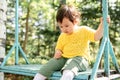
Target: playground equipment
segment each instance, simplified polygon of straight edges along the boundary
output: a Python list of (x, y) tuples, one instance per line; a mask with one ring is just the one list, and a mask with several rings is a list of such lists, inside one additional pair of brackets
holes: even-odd
[[(109, 39), (108, 32), (108, 22), (107, 24), (106, 20), (108, 13), (108, 4), (107, 0), (102, 0), (103, 13), (104, 27), (104, 34), (100, 48), (97, 56), (96, 61), (94, 65), (93, 69), (88, 70), (84, 72), (79, 72), (79, 75), (74, 78), (74, 80), (90, 80), (88, 79), (93, 80), (99, 79), (100, 80), (106, 79), (108, 80), (113, 79), (120, 78), (120, 74), (119, 74), (120, 72), (118, 64), (115, 56), (114, 53), (111, 43)], [(19, 0), (16, 0), (16, 5), (15, 10), (16, 8), (15, 17), (16, 15), (15, 19), (16, 19), (15, 27), (16, 25), (15, 30), (15, 42), (14, 44), (8, 53), (0, 67), (0, 71), (7, 73), (17, 74), (29, 76), (34, 76), (39, 70), (42, 65), (38, 64), (29, 64), (29, 63), (26, 56), (19, 43), (18, 38), (18, 30), (19, 32), (18, 23), (18, 9), (19, 3), (18, 5)], [(9, 66), (5, 66), (5, 64), (8, 59), (12, 53), (13, 50), (15, 50), (15, 65)], [(19, 59), (18, 55), (19, 55), (18, 53), (19, 49), (21, 53), (26, 62), (26, 65), (18, 65), (18, 61)], [(59, 71), (54, 73), (53, 74), (50, 79), (53, 80), (57, 80), (61, 77), (61, 73)], [(98, 68), (100, 61), (101, 58), (103, 53), (104, 53), (104, 69), (102, 70), (98, 69)], [(109, 65), (109, 52), (112, 59), (112, 60), (116, 70), (110, 70)]]

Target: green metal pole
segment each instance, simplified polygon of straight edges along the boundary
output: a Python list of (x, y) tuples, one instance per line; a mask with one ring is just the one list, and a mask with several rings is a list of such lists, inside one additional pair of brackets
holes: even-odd
[(109, 38), (109, 31), (107, 19), (108, 15), (108, 0), (102, 0), (102, 4), (103, 14), (103, 23), (104, 29), (104, 33), (103, 37), (105, 37)]
[[(18, 34), (19, 30), (18, 25), (18, 12), (19, 0), (16, 0), (15, 9), (15, 41), (16, 45), (20, 44), (19, 43), (18, 40)], [(18, 54), (18, 46), (17, 46), (16, 46), (16, 50), (14, 51), (16, 51), (15, 56), (15, 64), (18, 64), (18, 57), (19, 59)]]
[(108, 15), (108, 0), (102, 0), (102, 4), (103, 14), (103, 20), (104, 32), (104, 36), (103, 37), (107, 38), (107, 41), (104, 53), (104, 66), (105, 76), (108, 76), (108, 78), (110, 74), (109, 61), (109, 54), (108, 56), (109, 52), (109, 40), (108, 42), (109, 36), (109, 31), (107, 19)]
[(19, 18), (18, 14), (19, 4), (19, 0), (16, 0), (16, 4), (15, 9), (16, 13), (15, 11), (15, 23), (16, 21), (15, 26), (16, 26), (15, 29), (15, 43), (16, 47), (15, 60), (15, 64), (19, 64), (18, 63), (19, 58), (18, 51), (20, 51), (25, 60), (27, 64), (29, 63), (25, 54), (19, 43), (18, 39), (19, 40), (18, 38), (19, 36), (18, 32), (19, 34), (19, 29), (18, 16)]

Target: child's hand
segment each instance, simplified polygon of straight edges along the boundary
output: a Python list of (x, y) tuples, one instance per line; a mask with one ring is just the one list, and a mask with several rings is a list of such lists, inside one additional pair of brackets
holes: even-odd
[(58, 59), (59, 58), (62, 56), (62, 52), (60, 50), (56, 50), (55, 55), (54, 53), (54, 58)]
[[(110, 25), (111, 20), (109, 15), (108, 14), (107, 21)], [(103, 17), (101, 17), (100, 20), (101, 23), (103, 23)]]
[(107, 17), (107, 21), (110, 25), (111, 20), (110, 16)]

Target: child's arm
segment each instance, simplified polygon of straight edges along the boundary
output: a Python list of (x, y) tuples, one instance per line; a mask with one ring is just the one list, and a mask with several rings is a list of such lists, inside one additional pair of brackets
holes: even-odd
[(97, 41), (101, 39), (103, 35), (103, 22), (100, 22), (100, 23), (97, 30), (96, 31), (94, 35), (95, 42), (96, 41)]
[[(94, 37), (95, 41), (97, 41), (101, 39), (103, 35), (103, 18), (100, 18), (100, 23), (97, 30), (96, 31)], [(108, 16), (107, 21), (109, 24), (110, 22), (110, 16)]]
[(58, 59), (59, 58), (62, 56), (62, 51), (60, 50), (56, 50), (54, 56), (54, 58)]

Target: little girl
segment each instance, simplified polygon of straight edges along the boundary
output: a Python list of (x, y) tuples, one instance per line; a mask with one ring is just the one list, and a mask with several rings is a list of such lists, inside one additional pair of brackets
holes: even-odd
[[(73, 79), (78, 73), (78, 72), (87, 70), (89, 66), (88, 61), (89, 63), (90, 58), (89, 47), (89, 42), (92, 42), (97, 41), (101, 39), (103, 35), (103, 27), (102, 23), (103, 23), (101, 18), (99, 26), (97, 30), (94, 30), (86, 26), (78, 26), (80, 16), (78, 11), (72, 6), (67, 5), (63, 5), (58, 11), (56, 17), (57, 22), (59, 27), (61, 31), (61, 33), (58, 39), (57, 44), (55, 49), (55, 53), (53, 58), (49, 60), (47, 64), (43, 65), (40, 69), (39, 73), (36, 74), (33, 80), (43, 80), (47, 79), (56, 71), (60, 70), (62, 74), (62, 76), (60, 80), (73, 80)], [(110, 18), (108, 18), (107, 21), (110, 22)]]

